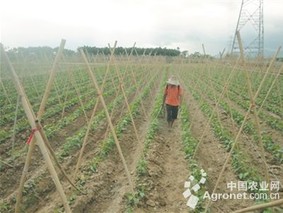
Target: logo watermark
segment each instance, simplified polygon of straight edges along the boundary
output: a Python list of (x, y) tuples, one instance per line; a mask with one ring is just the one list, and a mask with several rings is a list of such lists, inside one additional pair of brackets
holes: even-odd
[(195, 209), (200, 199), (201, 201), (210, 200), (216, 202), (219, 200), (249, 200), (247, 199), (256, 200), (280, 200), (280, 193), (281, 186), (280, 181), (274, 180), (268, 181), (270, 182), (264, 181), (259, 182), (255, 181), (231, 181), (226, 183), (226, 187), (225, 192), (221, 193), (217, 192), (218, 193), (211, 193), (205, 190), (205, 184), (207, 180), (207, 174), (202, 168), (200, 171), (200, 175), (198, 175), (199, 179), (197, 180), (194, 176), (190, 176), (186, 182), (185, 180), (184, 188), (186, 189), (183, 193), (184, 198), (187, 199), (187, 206), (193, 209)]
[(249, 199), (256, 200), (275, 200), (280, 199), (280, 194), (278, 193), (269, 193), (271, 194), (265, 193), (250, 193), (246, 192), (238, 193), (212, 193), (210, 194), (207, 190), (203, 196), (203, 199), (209, 199), (215, 202), (219, 200), (245, 200)]
[(192, 174), (184, 184), (184, 188), (186, 189), (183, 193), (184, 198), (187, 199), (188, 199), (186, 205), (191, 208), (194, 209), (195, 209), (199, 201), (199, 197), (197, 196), (197, 192), (203, 187), (207, 179), (207, 174), (202, 168), (200, 171), (201, 176), (200, 180), (197, 180)]
[(238, 200), (245, 200), (249, 199), (256, 200), (275, 200), (280, 199), (280, 193), (279, 195), (280, 186), (280, 182), (278, 181), (269, 181), (271, 182), (263, 181), (259, 182), (253, 181), (231, 181), (227, 183), (227, 189), (231, 192), (219, 193), (210, 193), (206, 191), (203, 196), (203, 199), (207, 199), (211, 200), (215, 202), (219, 200), (233, 200), (231, 199)]

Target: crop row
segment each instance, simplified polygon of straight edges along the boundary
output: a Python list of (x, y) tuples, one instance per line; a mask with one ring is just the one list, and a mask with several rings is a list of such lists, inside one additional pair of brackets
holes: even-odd
[[(227, 98), (228, 98), (238, 104), (242, 109), (247, 110), (250, 105), (250, 98), (248, 94), (246, 83), (247, 80), (243, 71), (235, 70), (226, 70), (222, 67), (217, 70), (210, 68), (211, 70), (200, 71), (198, 70), (196, 78), (199, 76), (202, 76), (202, 80), (206, 82), (206, 86), (207, 85), (212, 87), (209, 89), (214, 89), (218, 92), (222, 92), (224, 85), (231, 74), (231, 72), (235, 72), (227, 87)], [(278, 90), (274, 87), (264, 104), (264, 110), (259, 111), (259, 116), (262, 120), (266, 121), (269, 126), (277, 130), (283, 130), (283, 124), (282, 119), (278, 119), (282, 116), (282, 107), (280, 107), (280, 103), (278, 102), (283, 91)], [(269, 75), (259, 94), (258, 98), (255, 101), (257, 106), (261, 106), (267, 92), (266, 90), (268, 89), (274, 79), (274, 76)], [(254, 92), (259, 88), (255, 87), (259, 85), (258, 80), (256, 81), (251, 77), (254, 89)], [(280, 79), (281, 78), (277, 79), (277, 84), (280, 84)], [(275, 113), (276, 117), (272, 115)], [(192, 71), (195, 73), (197, 71)], [(253, 82), (258, 82), (256, 84)]]
[[(58, 155), (61, 159), (68, 155), (71, 151), (75, 151), (74, 149), (80, 148), (82, 139), (85, 133), (85, 127), (82, 128), (76, 132), (76, 134), (71, 137), (67, 138), (66, 141), (62, 147), (63, 148), (58, 151), (57, 152), (57, 157)], [(149, 88), (144, 91), (143, 90), (143, 94), (136, 98), (136, 100), (129, 106), (131, 106), (131, 110), (134, 116), (138, 111), (139, 106), (140, 108), (140, 103), (143, 98), (150, 92)], [(128, 114), (120, 120), (116, 126), (116, 131), (118, 132), (118, 136), (124, 129), (125, 125), (129, 124), (129, 114)], [(94, 121), (92, 125), (92, 129), (95, 130), (97, 129), (99, 123), (101, 123), (103, 118), (105, 117), (105, 114), (103, 110), (102, 110), (96, 114)], [(110, 110), (115, 108), (113, 107), (121, 106), (123, 97), (120, 93), (120, 95), (116, 97), (114, 101), (110, 104), (108, 106), (109, 111)], [(132, 92), (135, 91), (136, 87), (132, 85), (133, 86), (127, 87), (126, 93), (128, 97), (129, 95), (130, 97), (130, 93), (134, 93)], [(150, 82), (151, 87), (154, 83), (153, 78)], [(137, 82), (140, 84), (144, 81), (141, 79)], [(35, 191), (30, 189), (29, 189), (28, 191)], [(31, 182), (38, 182), (35, 180)], [(34, 187), (34, 184), (31, 186)]]
[[(44, 126), (45, 133), (47, 137), (47, 138), (52, 139), (65, 127), (66, 127), (71, 124), (76, 122), (76, 121), (79, 117), (83, 116), (84, 110), (87, 110), (88, 111), (92, 109), (95, 104), (97, 100), (97, 98), (90, 98), (87, 103), (87, 104), (84, 105), (84, 109), (82, 107), (79, 107), (72, 112), (67, 115), (56, 121), (56, 123), (49, 123), (45, 125)], [(64, 145), (65, 149), (64, 149), (63, 153), (67, 153), (68, 149), (69, 149), (77, 143), (75, 142), (81, 139), (81, 138), (84, 134), (83, 130), (79, 130), (77, 135), (68, 138), (67, 142)], [(113, 87), (107, 87), (111, 89), (109, 89), (105, 90), (103, 94), (105, 98), (109, 99), (114, 93), (116, 89)], [(96, 117), (94, 122), (97, 123), (103, 118), (105, 117), (105, 114), (103, 110), (101, 112), (97, 112)], [(134, 92), (136, 88), (132, 85), (131, 87), (131, 82), (127, 81), (125, 81), (125, 86), (128, 87), (127, 91), (127, 95), (130, 91)], [(17, 151), (16, 157), (13, 153), (13, 159), (7, 160), (10, 161), (15, 160), (15, 158), (21, 156), (22, 152), (26, 151), (24, 149)], [(115, 106), (119, 106), (119, 102), (116, 100), (118, 97), (111, 103), (109, 105), (109, 109), (111, 109)], [(137, 83), (141, 85), (142, 85), (143, 82), (141, 80)], [(120, 103), (122, 99), (122, 97), (120, 94), (119, 99)], [(58, 110), (61, 111), (60, 106), (58, 106)], [(48, 113), (50, 112), (50, 108), (47, 112)], [(74, 144), (72, 145), (67, 145), (69, 144)], [(73, 98), (76, 99), (77, 97)], [(78, 146), (78, 143), (77, 145), (74, 146)], [(66, 154), (61, 154), (64, 155)]]
[[(234, 138), (229, 129), (220, 121), (218, 116), (213, 109), (212, 105), (207, 102), (205, 97), (203, 97), (207, 90), (201, 90), (202, 87), (197, 88), (194, 84), (200, 84), (197, 82), (190, 81), (190, 83), (187, 83), (188, 87), (189, 87), (192, 94), (199, 104), (200, 108), (204, 114), (209, 118), (210, 122), (209, 124), (215, 135), (219, 140), (219, 141), (226, 149), (229, 152), (234, 142)], [(250, 161), (248, 153), (244, 152), (244, 150), (240, 149), (240, 146), (236, 146), (232, 153), (232, 165), (236, 174), (240, 180), (243, 180), (248, 182), (253, 181), (259, 182), (262, 181), (262, 177), (260, 173), (256, 167), (252, 167), (249, 163)]]
[[(273, 141), (272, 137), (266, 133), (261, 131), (260, 136), (262, 140), (266, 151), (271, 153), (273, 157), (278, 163), (282, 163), (283, 154), (280, 146), (278, 142)], [(234, 106), (229, 105), (225, 100), (226, 99), (223, 99), (219, 100), (219, 105), (226, 114), (231, 117), (236, 124), (240, 127), (241, 126), (243, 121), (244, 121), (244, 116), (235, 109)], [(248, 134), (251, 135), (254, 140), (255, 141), (259, 141), (259, 134), (256, 130), (256, 128), (252, 121), (246, 121), (244, 125), (244, 127), (243, 131)], [(207, 91), (203, 94), (208, 100), (215, 101), (213, 98), (215, 98), (215, 94), (213, 94), (213, 89), (211, 88), (205, 90)], [(202, 79), (199, 79), (199, 83), (196, 86), (200, 89), (207, 87), (209, 87), (209, 84), (205, 81), (203, 81), (203, 77)], [(218, 91), (214, 91), (214, 92), (219, 94), (223, 91), (220, 90), (216, 90)]]
[[(180, 113), (181, 122), (182, 134), (182, 143), (186, 158), (188, 162), (190, 174), (192, 176), (197, 180), (200, 181), (202, 177), (203, 174), (201, 166), (199, 166), (197, 162), (194, 158), (194, 154), (196, 150), (197, 145), (199, 142), (192, 134), (190, 130), (191, 130), (191, 116), (189, 112), (188, 107), (185, 102), (184, 104), (183, 102), (182, 107)], [(200, 199), (195, 209), (194, 208), (194, 212), (203, 212), (204, 210), (204, 206), (205, 202), (203, 199), (205, 191), (205, 186), (202, 186), (200, 190), (196, 192), (196, 196)]]
[[(79, 102), (80, 98), (88, 101), (87, 105), (88, 107), (90, 106), (89, 101), (93, 99), (93, 97), (97, 97), (96, 96), (93, 89), (89, 89), (89, 85), (85, 84), (81, 90), (85, 92), (79, 97), (76, 95), (76, 91), (74, 89), (68, 91), (66, 96), (70, 97), (74, 97), (66, 101), (65, 102), (63, 107), (62, 104), (56, 103), (57, 99), (56, 95), (51, 97), (48, 102), (48, 106), (49, 104), (51, 106), (44, 115), (42, 119), (45, 120), (48, 118), (53, 117), (59, 113), (62, 112), (62, 107), (66, 110), (70, 109), (71, 107), (76, 106)], [(26, 119), (24, 119), (24, 115), (23, 110), (19, 112), (18, 113), (18, 121), (16, 130), (16, 134), (24, 130), (28, 127), (28, 124)], [(8, 123), (12, 123), (14, 119), (14, 113), (10, 113), (3, 116), (3, 120), (1, 121), (1, 125), (7, 126)], [(0, 131), (1, 139), (0, 143), (7, 140), (13, 133), (13, 129), (8, 130), (10, 131), (5, 130), (6, 128)], [(108, 81), (108, 85), (105, 85), (111, 87), (109, 80)], [(118, 80), (116, 77), (115, 81), (117, 82)]]
[[(230, 82), (231, 86), (230, 90), (240, 95), (242, 99), (249, 100), (249, 93), (247, 85), (243, 82), (247, 82), (248, 76), (251, 80), (251, 86), (253, 91), (257, 90), (265, 74), (266, 70), (261, 70), (263, 71), (258, 72), (254, 70), (248, 70), (248, 68), (243, 69), (235, 68), (234, 72), (233, 81)], [(260, 106), (265, 97), (274, 79), (278, 87), (274, 87), (268, 97), (265, 107), (269, 109), (275, 113), (280, 112), (279, 103), (282, 98), (282, 88), (278, 85), (282, 85), (282, 77), (280, 76), (275, 80), (276, 76), (272, 74), (268, 74), (266, 78), (265, 83), (262, 85), (261, 92), (255, 103)], [(223, 84), (232, 70), (224, 66), (219, 66), (215, 70), (211, 70), (212, 80), (214, 80), (218, 83), (223, 86)], [(276, 67), (274, 67), (275, 71), (277, 72)], [(275, 109), (275, 111), (272, 110)]]
[[(163, 86), (162, 82), (159, 86), (159, 88), (157, 93), (158, 95), (155, 100), (150, 116), (151, 120), (149, 121), (149, 125), (143, 143), (143, 151), (141, 156), (139, 160), (138, 161), (136, 168), (136, 173), (137, 177), (135, 191), (132, 193), (128, 193), (125, 195), (127, 202), (127, 212), (132, 212), (134, 207), (143, 199), (144, 199), (145, 195), (149, 189), (150, 186), (142, 180), (142, 177), (146, 176), (148, 173), (147, 162), (147, 158), (150, 147), (151, 144), (155, 137), (157, 133), (159, 121), (158, 116), (160, 112), (160, 108), (162, 104), (163, 93), (162, 92)], [(160, 79), (164, 82), (166, 76), (164, 72), (163, 75)]]

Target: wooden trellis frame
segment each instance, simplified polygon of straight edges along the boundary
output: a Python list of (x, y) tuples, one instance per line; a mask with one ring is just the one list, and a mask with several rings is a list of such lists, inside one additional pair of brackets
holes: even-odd
[(212, 110), (211, 116), (209, 117), (208, 121), (205, 126), (204, 130), (200, 139), (195, 149), (195, 151), (193, 155), (193, 158), (195, 158), (197, 152), (200, 146), (200, 145), (203, 141), (204, 137), (206, 133), (209, 129), (209, 125), (212, 119), (216, 109), (219, 105), (220, 100), (224, 97), (224, 95), (229, 87), (231, 80), (233, 77), (235, 73), (235, 71), (239, 61), (239, 59), (238, 59), (233, 67), (233, 68), (229, 75), (224, 84), (223, 89), (215, 105)]
[[(135, 86), (137, 90), (137, 94), (140, 95), (141, 93), (140, 88), (139, 88), (137, 83), (135, 74), (134, 74), (132, 66), (130, 65), (131, 76), (135, 85)], [(126, 50), (125, 48), (125, 51), (128, 62), (129, 65), (130, 59), (130, 58), (133, 54), (133, 50), (135, 50), (135, 44), (137, 43), (134, 43), (133, 47), (129, 55)], [(143, 113), (145, 117), (146, 120), (148, 117), (148, 116), (145, 109), (143, 102), (141, 102), (141, 105)]]
[(83, 111), (83, 113), (85, 117), (86, 122), (87, 122), (88, 124), (89, 120), (86, 113), (83, 102), (81, 98), (81, 94), (78, 88), (77, 89), (77, 84), (74, 78), (72, 70), (69, 69), (71, 68), (67, 68), (68, 77), (70, 80), (71, 84), (74, 88), (78, 98), (79, 98), (79, 102), (81, 107)]
[[(82, 56), (84, 60), (87, 67), (88, 72), (95, 87), (98, 93), (100, 101), (104, 108), (107, 119), (108, 122), (114, 139), (116, 146), (118, 150), (119, 155), (121, 159), (127, 176), (130, 187), (132, 194), (134, 191), (134, 186), (132, 182), (130, 174), (123, 154), (121, 149), (120, 144), (118, 139), (112, 122), (104, 99), (100, 88), (98, 84), (95, 76), (91, 70), (91, 68), (89, 64), (86, 56), (82, 49), (80, 51)], [(116, 48), (116, 43), (118, 42), (115, 42), (114, 49)]]
[[(18, 93), (21, 97), (22, 104), (30, 125), (34, 134), (34, 138), (36, 138), (37, 142), (38, 145), (42, 153), (44, 159), (47, 165), (49, 171), (55, 184), (58, 191), (63, 202), (64, 207), (66, 212), (71, 212), (66, 196), (55, 169), (48, 153), (48, 151), (45, 146), (44, 140), (40, 132), (37, 128), (37, 122), (39, 122), (37, 119), (35, 114), (32, 109), (31, 105), (23, 87), (16, 72), (7, 55), (2, 44), (0, 44), (0, 47), (3, 54), (5, 60), (8, 65), (10, 70), (11, 70), (14, 83)], [(19, 212), (20, 210), (20, 206), (18, 201), (16, 207), (15, 212)], [(21, 180), (25, 180), (26, 171), (24, 169)], [(32, 152), (29, 152), (30, 156), (26, 156), (28, 157), (25, 159), (31, 158), (31, 156)], [(64, 45), (65, 41), (62, 41), (61, 46), (62, 48)], [(30, 151), (31, 147), (29, 147)], [(21, 194), (22, 192), (18, 193)]]
[[(39, 121), (44, 111), (45, 105), (46, 105), (46, 101), (49, 95), (53, 81), (52, 77), (55, 77), (55, 72), (57, 64), (62, 53), (64, 48), (65, 42), (66, 41), (62, 39), (60, 47), (51, 71), (51, 77), (48, 82), (47, 87), (44, 94), (36, 120), (37, 121)], [(31, 142), (29, 147), (23, 172), (20, 182), (20, 185), (18, 190), (17, 201), (15, 209), (15, 213), (20, 211), (20, 205), (22, 198), (22, 192), (24, 185), (25, 180), (26, 178), (26, 174), (28, 171), (29, 166), (31, 161), (32, 154), (35, 147), (34, 138), (33, 138)], [(47, 147), (49, 152), (52, 156), (59, 167), (70, 183), (69, 179), (66, 175), (66, 174), (60, 166), (57, 161), (52, 149), (49, 148), (51, 147)], [(44, 133), (44, 132), (41, 128), (40, 133), (42, 138), (45, 145), (49, 145)], [(38, 128), (38, 124), (41, 127), (40, 123), (37, 122), (36, 125)], [(68, 211), (69, 206), (66, 206), (67, 210), (65, 211)], [(72, 183), (70, 184), (74, 186)]]
[[(96, 111), (98, 107), (99, 101), (99, 93), (97, 96), (97, 99), (94, 107), (92, 113), (91, 117), (88, 123), (86, 132), (84, 137), (83, 142), (78, 159), (75, 170), (73, 174), (73, 180), (75, 180), (76, 176), (81, 165), (81, 163), (84, 151), (87, 144), (87, 141), (93, 120), (95, 116)], [(110, 66), (112, 62), (113, 54), (114, 56), (114, 51), (115, 49), (111, 50), (110, 59), (107, 65), (104, 77), (100, 89), (101, 89), (101, 93), (103, 93), (107, 78), (110, 70)], [(113, 86), (114, 88), (115, 86), (113, 80), (113, 79), (110, 75)], [(116, 90), (115, 91), (116, 93)], [(117, 97), (117, 94), (116, 95)]]
[[(113, 80), (113, 78), (111, 78), (113, 87), (115, 88), (116, 87), (117, 89), (115, 91), (116, 94), (115, 99), (118, 95), (122, 90), (122, 94), (123, 93), (122, 89), (121, 84), (122, 81), (123, 83), (125, 76), (126, 78), (127, 70), (126, 68), (124, 72), (121, 77), (120, 79), (118, 75), (119, 73), (117, 66), (117, 63), (114, 58), (114, 54), (113, 56), (112, 59), (115, 67), (116, 73), (115, 71), (116, 76), (118, 79), (118, 85), (116, 86)], [(107, 137), (109, 130), (109, 124), (108, 124), (105, 132), (104, 139)], [(112, 117), (114, 113), (115, 105), (111, 112), (110, 116), (112, 119)], [(123, 105), (120, 109), (124, 109), (126, 104), (126, 100), (125, 102), (124, 100)], [(111, 54), (112, 52), (114, 53), (114, 48), (111, 49), (110, 44), (109, 47)], [(118, 116), (121, 116), (123, 112), (123, 110), (120, 110), (120, 115)], [(126, 67), (128, 66), (128, 62), (126, 62)], [(124, 63), (123, 65), (125, 66)], [(124, 99), (125, 101), (125, 98)]]
[[(115, 66), (116, 75), (117, 75), (119, 82), (121, 90), (123, 94), (125, 103), (126, 103), (127, 109), (129, 113), (131, 120), (134, 130), (136, 138), (139, 144), (142, 142), (140, 141), (138, 133), (134, 120), (130, 107), (129, 102), (124, 89), (124, 85), (123, 80), (117, 68), (117, 66)], [(113, 57), (114, 61), (115, 64), (115, 57)], [(111, 50), (111, 47), (109, 43), (109, 47)]]

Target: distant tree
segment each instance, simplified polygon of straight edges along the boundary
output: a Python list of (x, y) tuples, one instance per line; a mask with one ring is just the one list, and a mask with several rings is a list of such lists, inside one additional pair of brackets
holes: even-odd
[(198, 52), (194, 52), (194, 53), (190, 55), (190, 57), (195, 58), (200, 58), (201, 56), (202, 55)]
[[(47, 46), (44, 46), (40, 47), (21, 47), (9, 49), (7, 53), (8, 54), (10, 59), (13, 60), (19, 59), (20, 58), (24, 58), (30, 60), (34, 60), (37, 58), (52, 58), (58, 51), (59, 47), (53, 48)], [(64, 49), (64, 54), (69, 56), (71, 55), (75, 55), (76, 53), (76, 52), (72, 50)]]
[(184, 52), (183, 50), (180, 54), (181, 56), (186, 57), (188, 56), (188, 51), (186, 49)]

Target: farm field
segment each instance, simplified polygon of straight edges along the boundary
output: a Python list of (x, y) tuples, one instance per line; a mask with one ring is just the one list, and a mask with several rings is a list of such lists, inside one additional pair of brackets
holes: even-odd
[[(1, 60), (0, 85), (0, 212), (17, 212), (68, 212), (67, 208), (74, 212), (232, 212), (247, 207), (283, 199), (283, 77), (282, 63), (267, 61), (264, 65), (253, 61), (243, 64), (233, 59), (193, 59), (181, 57), (176, 57), (125, 55), (99, 55), (95, 56), (80, 54), (71, 57), (58, 53), (57, 57), (13, 58), (9, 67), (9, 61), (3, 56)], [(172, 129), (168, 127), (161, 108), (166, 81), (172, 74), (180, 80), (183, 91), (183, 99), (178, 118)], [(190, 177), (194, 177), (190, 184), (197, 184), (201, 179), (205, 180), (193, 194), (199, 199), (195, 208), (186, 206), (189, 196), (185, 198), (183, 193), (188, 189), (184, 185)], [(220, 198), (213, 201), (206, 196), (211, 193), (261, 195), (258, 199), (230, 199)], [(34, 129), (28, 120), (23, 102), (26, 96), (35, 117), (39, 117), (40, 127)], [(45, 163), (48, 157), (55, 170), (63, 190), (63, 195), (54, 182), (54, 177), (50, 170), (50, 163)], [(265, 209), (261, 212), (283, 212), (283, 204)], [(15, 73), (25, 94), (19, 95), (15, 85)], [(26, 164), (28, 155), (33, 148), (28, 171), (23, 172)], [(24, 173), (25, 179), (23, 188), (19, 191), (20, 181)], [(43, 150), (37, 137), (44, 137)], [(19, 203), (18, 196), (21, 190), (23, 195)], [(62, 198), (65, 194), (67, 200), (64, 204)]]

